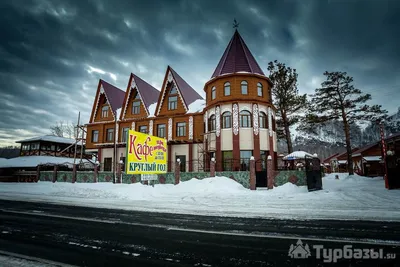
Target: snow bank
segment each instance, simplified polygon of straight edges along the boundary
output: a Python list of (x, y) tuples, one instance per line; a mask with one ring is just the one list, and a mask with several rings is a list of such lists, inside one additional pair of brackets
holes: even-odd
[[(35, 167), (42, 164), (68, 164), (72, 166), (74, 162), (73, 158), (60, 157), (46, 156), (23, 156), (19, 157), (13, 158), (6, 160), (1, 160), (0, 163), (0, 168), (14, 168), (31, 167)], [(82, 161), (86, 164), (92, 165), (91, 164), (91, 163), (85, 159)], [(78, 159), (76, 163), (80, 163)]]
[(0, 187), (0, 199), (23, 200), (96, 207), (115, 208), (131, 210), (152, 211), (205, 215), (251, 217), (256, 217), (290, 219), (316, 219), (375, 220), (379, 221), (386, 220), (400, 221), (400, 195), (398, 190), (385, 190), (383, 177), (372, 178), (355, 175), (339, 174), (339, 179), (335, 179), (335, 173), (323, 177), (323, 190), (308, 192), (307, 186), (298, 186), (288, 183), (270, 190), (259, 190), (253, 191), (245, 188), (240, 184), (229, 178), (225, 177), (207, 178), (200, 180), (194, 178), (176, 185), (168, 184), (158, 184), (153, 187), (140, 184), (84, 183), (61, 183), (41, 182), (35, 184), (27, 183), (3, 183)]

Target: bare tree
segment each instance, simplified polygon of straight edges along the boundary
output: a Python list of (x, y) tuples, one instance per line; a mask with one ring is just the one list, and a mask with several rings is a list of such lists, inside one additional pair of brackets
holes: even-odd
[(72, 138), (76, 138), (76, 126), (71, 123), (66, 123), (62, 121), (59, 121), (54, 125), (50, 127), (51, 136), (52, 135), (60, 137)]

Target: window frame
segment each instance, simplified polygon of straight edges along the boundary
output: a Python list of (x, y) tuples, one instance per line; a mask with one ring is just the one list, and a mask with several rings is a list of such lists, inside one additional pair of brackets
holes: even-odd
[[(114, 141), (114, 128), (107, 128), (106, 131), (106, 141), (109, 142)], [(111, 133), (112, 136), (111, 139), (109, 138)]]
[(216, 98), (216, 88), (214, 85), (211, 89), (211, 100), (215, 100)]
[(210, 132), (214, 132), (216, 129), (216, 118), (215, 114), (213, 114), (209, 117), (208, 122), (208, 129)]
[[(242, 110), (239, 114), (239, 118), (240, 128), (251, 128), (252, 126), (252, 113), (247, 110)], [(244, 124), (244, 119), (246, 116), (246, 120), (248, 123), (247, 122), (245, 126)], [(245, 113), (247, 114), (244, 114)]]
[[(132, 104), (132, 108), (131, 113), (134, 115), (140, 114), (140, 105), (141, 101), (133, 101)], [(137, 108), (137, 112), (134, 111), (136, 111), (135, 109)]]
[[(99, 141), (99, 130), (92, 130), (92, 135), (91, 142), (94, 143), (98, 143)], [(97, 137), (95, 141), (95, 138), (94, 137), (96, 136)], [(95, 134), (96, 132), (96, 135)]]
[[(166, 138), (166, 124), (157, 124), (157, 136), (161, 138)], [(160, 135), (160, 129), (164, 130), (161, 132), (163, 132), (163, 136)], [(163, 127), (160, 127), (161, 126)]]
[[(241, 94), (244, 95), (248, 95), (248, 82), (245, 80), (244, 79), (241, 83)], [(243, 91), (245, 88), (245, 94)]]
[[(140, 125), (139, 128), (139, 132), (147, 134), (148, 132), (148, 126), (146, 125)], [(141, 130), (144, 129), (145, 129), (145, 131)]]
[(261, 111), (260, 113), (259, 111), (259, 128), (266, 129), (268, 124), (267, 116), (265, 112)]
[(101, 110), (101, 118), (107, 118), (109, 115), (109, 107), (110, 106), (106, 105), (102, 107)]
[(128, 133), (130, 128), (128, 127), (123, 127), (121, 133), (121, 142), (127, 142), (127, 133)]
[(257, 94), (259, 97), (263, 97), (263, 87), (262, 83), (258, 82), (257, 85)]
[[(177, 109), (178, 97), (177, 95), (172, 95), (174, 96), (169, 96), (168, 99), (168, 110), (175, 110)], [(175, 101), (171, 101), (171, 98), (176, 98), (176, 100)], [(174, 103), (174, 105), (171, 104)]]
[[(222, 119), (222, 129), (227, 129), (232, 128), (232, 112), (228, 111), (224, 111), (226, 112), (223, 112), (221, 117)], [(229, 118), (229, 127), (227, 127), (226, 122), (227, 122), (227, 118)], [(227, 115), (228, 114), (230, 115)]]
[[(186, 122), (177, 122), (176, 125), (176, 137), (185, 137), (186, 135)], [(182, 133), (181, 134), (181, 129), (184, 132)]]
[[(230, 96), (231, 94), (231, 86), (230, 82), (225, 82), (224, 85), (224, 96)], [(227, 95), (227, 90), (229, 90), (228, 93)]]

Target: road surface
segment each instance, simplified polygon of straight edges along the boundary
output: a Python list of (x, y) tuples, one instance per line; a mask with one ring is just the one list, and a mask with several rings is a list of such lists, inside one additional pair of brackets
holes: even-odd
[[(322, 245), (326, 248), (341, 248), (345, 245), (351, 245), (355, 248), (382, 250), (384, 256), (397, 254), (397, 259), (339, 259), (334, 266), (400, 266), (400, 223), (392, 222), (342, 221), (299, 221), (246, 218), (214, 217), (102, 209), (28, 202), (1, 201), (0, 216), (0, 256), (9, 252), (54, 262), (78, 266), (296, 266), (329, 266), (323, 259), (316, 259), (316, 251), (313, 245)], [(305, 259), (296, 259), (288, 256), (290, 245), (295, 245), (299, 239), (310, 248), (311, 255)]]

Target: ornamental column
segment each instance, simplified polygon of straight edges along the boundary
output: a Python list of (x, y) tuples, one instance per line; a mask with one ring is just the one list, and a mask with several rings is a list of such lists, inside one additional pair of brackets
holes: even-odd
[(238, 103), (234, 103), (232, 107), (232, 115), (233, 125), (232, 129), (233, 133), (232, 137), (233, 143), (233, 171), (239, 171), (240, 169), (240, 149), (239, 128), (239, 108)]
[(222, 171), (222, 159), (221, 140), (221, 136), (220, 117), (220, 106), (217, 106), (215, 109), (216, 129), (216, 156), (215, 154), (216, 160), (216, 171)]
[[(256, 161), (260, 159), (260, 146), (259, 127), (259, 109), (257, 104), (253, 104), (253, 155)], [(261, 170), (261, 166), (259, 162), (258, 164), (255, 165), (256, 172)]]

